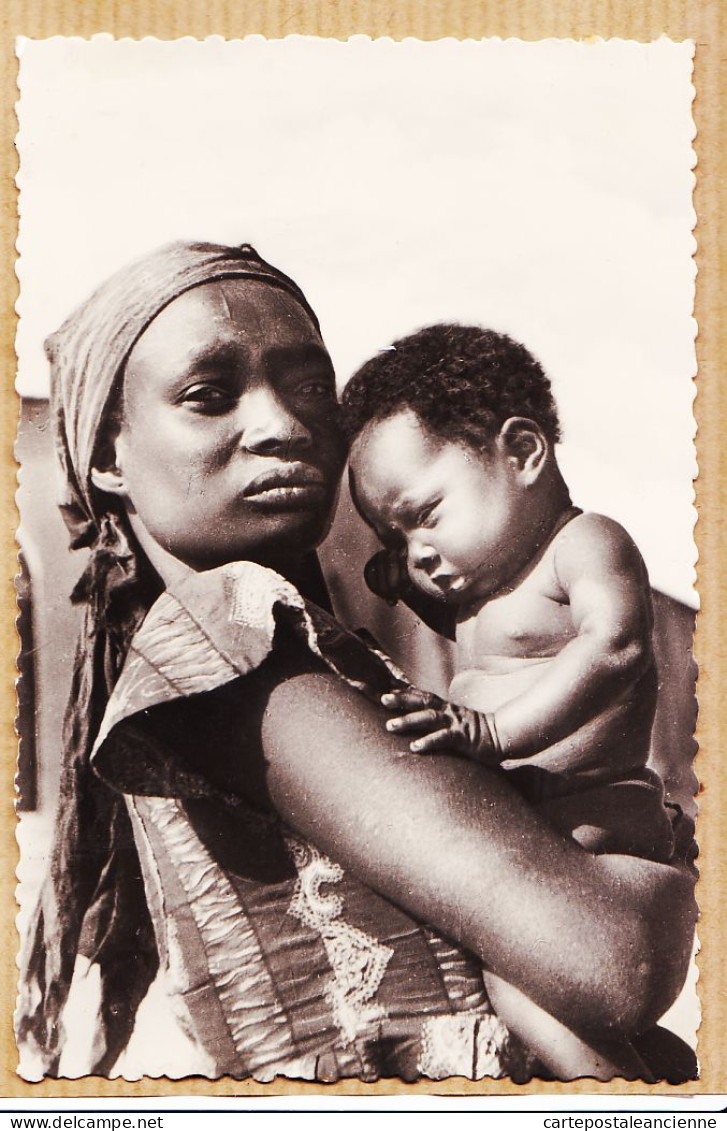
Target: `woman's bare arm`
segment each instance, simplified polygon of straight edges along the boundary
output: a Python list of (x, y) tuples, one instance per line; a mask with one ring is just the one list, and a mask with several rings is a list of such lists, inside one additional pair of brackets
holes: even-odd
[(569, 1027), (594, 1039), (626, 1038), (649, 1027), (667, 1009), (681, 988), (689, 959), (694, 914), (691, 879), (672, 868), (629, 857), (592, 856), (553, 831), (498, 774), (449, 755), (433, 759), (411, 758), (404, 741), (383, 732), (380, 711), (330, 673), (312, 670), (281, 681), (269, 689), (261, 734), (271, 796), (283, 818), (381, 893), (470, 948), (492, 969)]

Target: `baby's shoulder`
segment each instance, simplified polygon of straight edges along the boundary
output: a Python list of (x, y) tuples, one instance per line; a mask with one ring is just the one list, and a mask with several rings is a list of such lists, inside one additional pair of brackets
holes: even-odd
[(573, 517), (563, 525), (553, 540), (553, 545), (564, 544), (570, 541), (592, 541), (596, 544), (611, 545), (629, 544), (634, 545), (633, 541), (624, 527), (617, 521), (605, 515), (596, 512), (586, 511), (575, 512)]
[(614, 574), (634, 573), (645, 578), (645, 567), (640, 553), (634, 541), (622, 525), (610, 517), (594, 512), (585, 512), (576, 516), (561, 529), (554, 539), (551, 548), (553, 563), (559, 576), (568, 576), (593, 572), (600, 573), (605, 571)]

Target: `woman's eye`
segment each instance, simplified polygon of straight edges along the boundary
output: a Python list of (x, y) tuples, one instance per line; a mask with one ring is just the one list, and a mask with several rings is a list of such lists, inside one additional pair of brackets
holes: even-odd
[(184, 392), (181, 398), (181, 403), (196, 411), (205, 412), (211, 412), (222, 411), (230, 405), (233, 399), (229, 391), (217, 385), (205, 383), (191, 386)]
[(336, 401), (335, 381), (328, 373), (314, 374), (316, 373), (299, 374), (291, 383), (291, 389), (294, 395), (309, 398), (323, 398)]

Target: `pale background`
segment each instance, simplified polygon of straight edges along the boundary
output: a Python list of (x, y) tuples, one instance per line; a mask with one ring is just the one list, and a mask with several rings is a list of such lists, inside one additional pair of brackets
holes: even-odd
[(671, 43), (373, 42), (304, 39), (151, 43), (94, 38), (20, 43), (20, 265), (19, 392), (34, 397), (48, 390), (42, 340), (99, 281), (130, 258), (175, 237), (251, 243), (300, 282), (317, 312), (342, 382), (369, 355), (411, 329), (436, 320), (471, 321), (510, 333), (533, 350), (552, 375), (567, 437), (562, 457), (577, 501), (623, 520), (643, 550), (655, 586), (685, 602), (693, 602), (693, 424), (690, 410), (695, 362), (693, 307), (692, 45)]
[[(691, 63), (690, 45), (617, 43), (339, 43), (331, 41), (134, 43), (95, 39), (21, 44), (19, 390), (26, 399), (27, 464), (23, 540), (51, 616), (36, 624), (46, 702), (40, 717), (39, 751), (54, 750), (65, 657), (73, 644), (65, 597), (78, 566), (62, 554), (63, 531), (54, 519), (42, 398), (48, 390), (41, 340), (98, 281), (130, 257), (178, 236), (236, 242), (248, 239), (301, 283), (317, 312), (342, 382), (371, 353), (418, 325), (447, 318), (489, 325), (522, 339), (547, 365), (561, 406), (565, 436), (561, 457), (577, 503), (620, 518), (643, 549), (655, 587), (679, 602), (668, 606), (671, 621), (688, 630), (693, 603), (692, 376), (694, 372)], [(325, 558), (341, 610), (360, 623), (380, 620), (354, 588), (366, 546), (349, 537), (355, 522), (346, 509)], [(399, 647), (423, 683), (440, 684), (447, 666), (428, 636), (404, 619)], [(40, 817), (53, 803), (52, 753), (42, 766)]]

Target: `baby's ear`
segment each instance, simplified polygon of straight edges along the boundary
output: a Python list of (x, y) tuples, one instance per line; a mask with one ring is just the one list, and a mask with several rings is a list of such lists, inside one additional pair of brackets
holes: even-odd
[(510, 417), (503, 423), (497, 439), (508, 459), (517, 473), (520, 480), (525, 486), (529, 486), (537, 480), (548, 456), (549, 446), (540, 426), (532, 419), (520, 417)]

